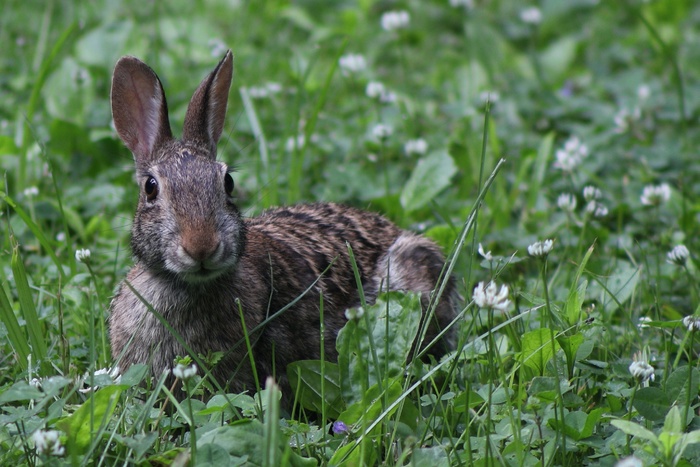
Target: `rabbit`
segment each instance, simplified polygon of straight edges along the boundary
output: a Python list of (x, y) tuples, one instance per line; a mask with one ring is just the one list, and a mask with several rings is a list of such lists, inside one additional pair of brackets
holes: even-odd
[[(131, 249), (135, 262), (110, 303), (109, 331), (113, 357), (122, 370), (136, 363), (149, 364), (155, 377), (173, 368), (175, 357), (188, 355), (175, 334), (179, 335), (195, 355), (211, 355), (218, 351), (224, 355), (209, 372), (222, 387), (234, 392), (255, 391), (257, 385), (245, 344), (243, 326), (249, 331), (258, 382), (274, 375), (287, 401), (292, 397), (285, 369), (290, 362), (320, 358), (320, 304), (322, 300), (325, 325), (325, 357), (336, 360), (335, 339), (347, 320), (345, 311), (362, 303), (347, 246), (351, 245), (367, 303), (372, 303), (383, 289), (418, 291), (425, 311), (446, 262), (438, 246), (426, 238), (401, 229), (381, 215), (333, 203), (303, 204), (269, 209), (256, 217), (244, 218), (234, 201), (234, 181), (229, 166), (216, 160), (218, 142), (223, 129), (232, 74), (232, 55), (229, 50), (213, 71), (200, 83), (187, 108), (181, 141), (171, 134), (164, 88), (153, 69), (130, 55), (119, 59), (113, 73), (111, 96), (112, 118), (118, 135), (134, 156), (139, 197), (131, 233)], [(456, 317), (459, 296), (453, 277), (449, 277), (430, 323), (425, 344), (443, 330), (450, 328), (430, 351), (438, 357), (455, 347), (455, 332), (450, 324)], [(253, 333), (254, 329), (283, 308), (287, 308)], [(175, 333), (163, 324), (151, 310), (157, 311)]]

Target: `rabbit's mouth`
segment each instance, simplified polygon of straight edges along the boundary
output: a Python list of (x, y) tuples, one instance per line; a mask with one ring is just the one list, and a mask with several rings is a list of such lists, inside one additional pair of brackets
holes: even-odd
[(200, 283), (212, 281), (222, 275), (227, 270), (224, 268), (218, 268), (206, 267), (202, 263), (198, 269), (192, 268), (186, 271), (182, 271), (178, 274), (184, 282), (193, 283)]

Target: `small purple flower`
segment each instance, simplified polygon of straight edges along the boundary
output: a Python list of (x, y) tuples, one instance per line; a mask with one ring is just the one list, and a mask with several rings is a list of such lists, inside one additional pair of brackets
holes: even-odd
[(335, 421), (332, 426), (332, 430), (334, 434), (346, 434), (350, 431), (348, 427), (344, 422), (340, 421)]

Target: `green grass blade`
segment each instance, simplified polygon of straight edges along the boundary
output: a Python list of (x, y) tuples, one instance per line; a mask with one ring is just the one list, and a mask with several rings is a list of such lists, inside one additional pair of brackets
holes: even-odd
[[(322, 89), (312, 113), (309, 118), (304, 131), (304, 148), (310, 141), (315, 128), (318, 117), (326, 102), (333, 78), (338, 65), (338, 60), (343, 53), (347, 42), (344, 42), (338, 52), (329, 69)], [(304, 154), (303, 147), (297, 144), (294, 149), (292, 163), (290, 168), (288, 202), (291, 203), (297, 202), (302, 198), (301, 185), (302, 171), (304, 164)]]
[(260, 158), (259, 162), (263, 169), (256, 170), (258, 187), (266, 189), (260, 191), (264, 194), (261, 199), (262, 207), (267, 208), (278, 204), (278, 193), (277, 184), (271, 182), (275, 179), (269, 159), (268, 146), (262, 126), (259, 119), (254, 105), (247, 88), (242, 87), (239, 92), (253, 135), (258, 144)]
[(49, 255), (56, 266), (63, 282), (67, 279), (61, 263), (56, 255), (48, 238), (47, 238), (39, 227), (31, 218), (10, 196), (3, 192), (0, 192), (0, 196), (20, 217), (35, 236), (41, 245)]
[(279, 424), (280, 412), (279, 388), (275, 383), (273, 378), (269, 377), (266, 382), (267, 413), (264, 422), (264, 437), (265, 447), (263, 450), (263, 467), (270, 467), (282, 465), (280, 457), (281, 452), (279, 448), (280, 442), (280, 428)]
[(19, 253), (19, 245), (15, 242), (13, 237), (13, 250), (11, 262), (11, 266), (15, 280), (20, 306), (20, 310), (25, 320), (32, 352), (37, 361), (43, 362), (46, 356), (46, 347), (43, 330), (39, 320), (30, 286), (29, 285), (25, 268)]
[(0, 320), (5, 326), (7, 330), (10, 343), (17, 355), (17, 359), (24, 370), (28, 367), (27, 359), (31, 351), (25, 335), (22, 331), (19, 323), (9, 300), (5, 293), (4, 288), (0, 287)]

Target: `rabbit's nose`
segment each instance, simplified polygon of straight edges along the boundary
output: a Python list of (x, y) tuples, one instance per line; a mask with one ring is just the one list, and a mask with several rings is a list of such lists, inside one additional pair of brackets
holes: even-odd
[(221, 242), (218, 233), (212, 228), (210, 229), (187, 229), (182, 231), (181, 238), (181, 245), (182, 249), (190, 258), (198, 263), (201, 263), (211, 259), (218, 252)]

